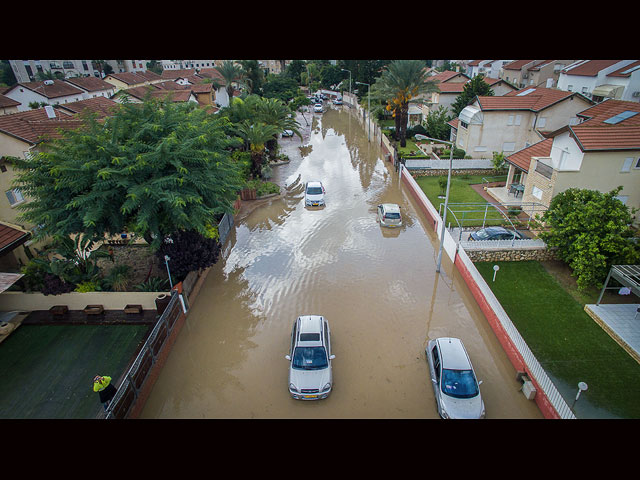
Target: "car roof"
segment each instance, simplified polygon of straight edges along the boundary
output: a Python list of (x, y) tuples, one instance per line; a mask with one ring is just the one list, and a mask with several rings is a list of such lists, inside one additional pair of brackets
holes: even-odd
[(299, 323), (298, 342), (301, 346), (313, 346), (322, 345), (322, 334), (321, 336), (322, 328), (323, 316), (319, 315), (306, 315), (298, 317), (301, 323)]
[(462, 370), (471, 369), (471, 365), (462, 341), (457, 338), (445, 337), (437, 339), (440, 350), (442, 366), (447, 369)]
[(399, 212), (400, 210), (399, 206), (397, 204), (389, 203), (384, 203), (380, 205), (382, 205), (386, 211), (394, 212)]
[(307, 181), (307, 186), (322, 186), (322, 183), (319, 181), (309, 181), (308, 183)]
[(485, 231), (490, 232), (507, 232), (509, 231), (505, 228), (500, 226), (495, 226), (493, 227), (488, 227), (484, 228)]

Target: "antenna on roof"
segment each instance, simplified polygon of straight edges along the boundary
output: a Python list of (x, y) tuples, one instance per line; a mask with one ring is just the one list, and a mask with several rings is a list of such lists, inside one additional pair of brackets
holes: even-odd
[(49, 105), (46, 105), (44, 108), (47, 114), (48, 118), (53, 119), (51, 118), (56, 118), (56, 116), (55, 111), (53, 107)]

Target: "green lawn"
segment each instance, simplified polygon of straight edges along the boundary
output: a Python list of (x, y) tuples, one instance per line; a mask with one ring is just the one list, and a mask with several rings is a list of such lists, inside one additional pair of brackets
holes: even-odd
[[(483, 176), (477, 175), (452, 175), (451, 179), (449, 199), (449, 206), (463, 226), (480, 225), (485, 215), (484, 210), (480, 211), (470, 211), (482, 209), (478, 206), (472, 207), (455, 205), (450, 205), (456, 203), (476, 203), (487, 204), (486, 200), (468, 185), (483, 183)], [(439, 198), (441, 191), (438, 180), (441, 177), (435, 176), (419, 176), (414, 178), (426, 195), (434, 207), (439, 210), (441, 202), (444, 205), (445, 198)], [(504, 217), (492, 208), (487, 209), (487, 225), (499, 225), (505, 223)], [(456, 226), (456, 221), (448, 214), (448, 224), (450, 220), (452, 226)], [(441, 176), (446, 179), (446, 175)]]
[[(640, 418), (640, 365), (615, 342), (583, 309), (584, 305), (575, 300), (538, 261), (522, 262), (479, 262), (475, 264), (502, 305), (506, 312), (545, 370), (553, 377), (572, 388), (569, 392), (557, 385), (566, 400), (571, 404), (580, 381), (586, 382), (589, 387), (585, 394), (596, 407), (621, 418)], [(499, 265), (496, 281), (492, 282), (495, 264)]]
[(114, 383), (121, 376), (138, 347), (145, 340), (149, 325), (22, 325), (0, 344), (0, 419), (93, 419), (102, 409), (98, 396), (92, 389), (93, 378), (96, 374), (112, 376)]

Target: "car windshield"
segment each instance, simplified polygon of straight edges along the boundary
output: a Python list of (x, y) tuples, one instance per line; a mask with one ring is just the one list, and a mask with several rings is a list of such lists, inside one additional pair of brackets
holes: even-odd
[(475, 396), (479, 393), (477, 383), (474, 374), (472, 370), (461, 370), (443, 369), (442, 382), (442, 391), (447, 395), (456, 398), (471, 398)]
[(400, 214), (396, 212), (386, 212), (384, 216), (388, 219), (400, 219)]
[(489, 237), (489, 235), (486, 230), (479, 230), (476, 232), (476, 236), (479, 238), (484, 239)]
[(327, 368), (328, 364), (327, 356), (325, 348), (321, 346), (315, 347), (296, 347), (292, 361), (292, 366), (294, 369), (309, 370), (315, 370)]
[(316, 195), (321, 194), (323, 193), (321, 187), (308, 187), (307, 190), (307, 194), (312, 195)]

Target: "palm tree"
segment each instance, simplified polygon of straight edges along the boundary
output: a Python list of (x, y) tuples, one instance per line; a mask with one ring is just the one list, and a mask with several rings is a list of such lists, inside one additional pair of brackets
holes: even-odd
[(277, 134), (281, 133), (285, 130), (292, 130), (302, 141), (302, 135), (298, 129), (300, 125), (295, 119), (291, 111), (287, 105), (279, 99), (273, 98), (261, 98), (261, 101), (256, 104), (256, 111), (257, 119), (266, 124), (275, 126), (278, 130), (272, 139), (268, 140), (266, 144), (270, 157), (274, 159), (277, 151)]
[(396, 122), (396, 131), (399, 138), (401, 147), (406, 146), (406, 131), (408, 120), (409, 103), (416, 103), (418, 98), (421, 94), (438, 91), (435, 82), (429, 81), (426, 73), (425, 62), (420, 60), (396, 60), (391, 63), (377, 80), (375, 84), (376, 88), (371, 91), (382, 100), (387, 101), (387, 110), (392, 111)]
[(223, 79), (224, 85), (222, 85), (214, 80), (213, 84), (215, 88), (219, 88), (223, 86), (225, 89), (229, 98), (229, 104), (233, 100), (234, 84), (242, 84), (245, 78), (244, 69), (231, 60), (225, 60), (220, 66), (216, 66), (215, 69), (219, 72)]
[(278, 127), (260, 122), (254, 123), (246, 120), (237, 125), (236, 129), (239, 136), (243, 139), (250, 150), (252, 163), (251, 166), (251, 175), (255, 178), (260, 178), (262, 175), (262, 166), (264, 162), (264, 156), (266, 148), (266, 142), (270, 140), (273, 136), (278, 134)]

